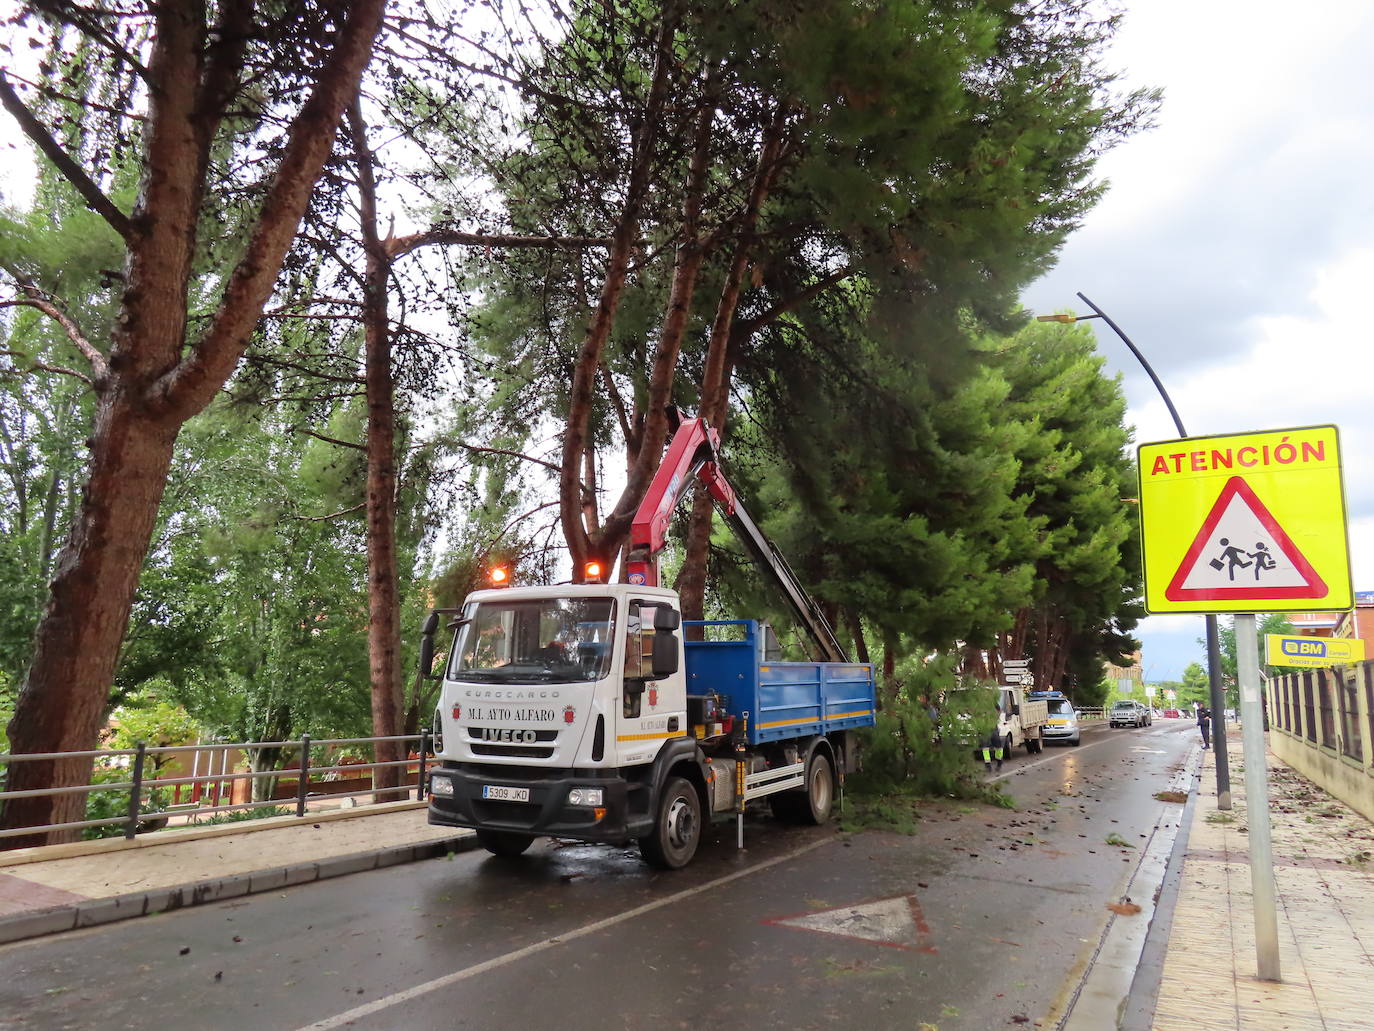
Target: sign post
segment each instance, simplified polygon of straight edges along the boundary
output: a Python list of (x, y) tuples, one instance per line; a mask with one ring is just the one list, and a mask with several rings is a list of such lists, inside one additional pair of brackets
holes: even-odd
[(1243, 752), (1245, 759), (1244, 775), (1248, 812), (1248, 830), (1257, 956), (1257, 975), (1261, 980), (1281, 981), (1276, 906), (1276, 888), (1273, 871), (1267, 771), (1260, 690), (1256, 621), (1254, 613), (1237, 613), (1234, 620), (1237, 660), (1237, 677), (1240, 696)]
[[(1234, 613), (1238, 683), (1240, 694), (1258, 975), (1262, 979), (1280, 981), (1276, 904), (1255, 613), (1279, 611), (1337, 611), (1353, 607), (1337, 427), (1324, 425), (1227, 436), (1199, 437), (1141, 445), (1138, 454), (1146, 608), (1150, 612)], [(1213, 720), (1225, 719), (1224, 712), (1213, 712)]]

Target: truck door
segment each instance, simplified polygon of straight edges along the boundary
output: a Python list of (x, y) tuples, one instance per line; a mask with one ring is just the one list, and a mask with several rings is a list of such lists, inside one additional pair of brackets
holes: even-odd
[[(654, 679), (652, 661), (655, 632), (654, 620), (659, 608), (659, 603), (629, 599), (624, 628), (621, 700), (616, 738), (616, 747), (620, 765), (634, 765), (647, 761), (656, 755), (663, 741), (686, 735), (685, 675), (682, 669), (663, 679)], [(675, 632), (681, 654), (680, 631)]]
[(1010, 689), (1002, 689), (1001, 694), (1001, 728), (1003, 737), (1010, 735), (1015, 743), (1018, 736), (1017, 731), (1020, 725), (1018, 711), (1017, 692)]

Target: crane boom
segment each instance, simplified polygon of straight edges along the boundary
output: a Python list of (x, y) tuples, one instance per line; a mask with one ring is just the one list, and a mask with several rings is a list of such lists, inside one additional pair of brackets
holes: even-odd
[[(774, 583), (819, 653), (820, 661), (847, 662), (847, 657), (825, 615), (794, 574), (785, 559), (745, 509), (738, 496), (721, 471), (718, 459), (719, 433), (699, 417), (678, 421), (672, 441), (632, 522), (626, 568), (628, 583), (658, 586), (658, 555), (665, 543), (668, 525), (686, 485), (698, 476), (711, 494), (717, 510), (767, 577)], [(669, 418), (677, 422), (675, 410)]]

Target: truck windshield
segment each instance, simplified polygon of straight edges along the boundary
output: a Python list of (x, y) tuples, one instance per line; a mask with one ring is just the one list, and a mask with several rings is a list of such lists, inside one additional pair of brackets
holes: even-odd
[(613, 603), (611, 599), (563, 597), (482, 603), (469, 608), (449, 663), (449, 679), (483, 683), (510, 683), (596, 681), (609, 673), (612, 645)]

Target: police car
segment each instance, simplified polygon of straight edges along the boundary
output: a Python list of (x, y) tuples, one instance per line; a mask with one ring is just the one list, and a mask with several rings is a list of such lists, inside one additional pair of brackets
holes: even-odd
[(1076, 746), (1081, 743), (1080, 721), (1077, 713), (1074, 709), (1071, 702), (1061, 691), (1036, 691), (1029, 693), (1028, 697), (1046, 701), (1048, 709), (1048, 719), (1042, 730), (1043, 738), (1046, 742), (1064, 742)]

